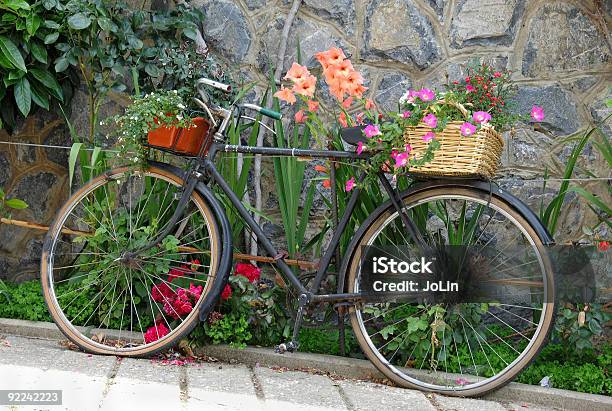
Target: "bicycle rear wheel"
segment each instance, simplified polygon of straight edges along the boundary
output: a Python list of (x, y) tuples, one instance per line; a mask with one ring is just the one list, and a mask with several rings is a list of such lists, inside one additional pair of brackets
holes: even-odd
[(111, 170), (92, 180), (74, 194), (59, 212), (46, 237), (41, 263), (41, 278), (44, 297), (53, 320), (71, 341), (88, 352), (124, 356), (146, 356), (170, 347), (197, 325), (199, 308), (209, 295), (217, 269), (221, 244), (218, 228), (212, 212), (202, 197), (194, 191), (183, 214), (173, 230), (159, 245), (132, 258), (122, 259), (126, 252), (139, 249), (158, 236), (174, 213), (184, 182), (180, 177), (154, 166), (142, 172), (132, 172), (125, 168)]
[[(458, 301), (454, 303), (433, 303), (397, 298), (390, 294), (381, 293), (379, 299), (357, 306), (351, 312), (352, 327), (363, 351), (378, 369), (400, 386), (458, 396), (480, 396), (509, 382), (533, 360), (545, 342), (553, 323), (555, 298), (553, 272), (543, 244), (530, 224), (507, 203), (486, 193), (468, 188), (435, 188), (407, 195), (403, 200), (405, 212), (421, 233), (429, 246), (443, 249), (468, 245), (469, 257), (461, 261), (461, 272), (471, 270), (471, 276), (484, 275), (479, 280), (492, 285), (504, 298), (487, 302)], [(356, 242), (348, 266), (348, 292), (369, 292), (362, 262), (363, 246), (390, 247), (414, 251), (415, 245), (408, 235), (395, 208), (389, 204), (376, 211)]]

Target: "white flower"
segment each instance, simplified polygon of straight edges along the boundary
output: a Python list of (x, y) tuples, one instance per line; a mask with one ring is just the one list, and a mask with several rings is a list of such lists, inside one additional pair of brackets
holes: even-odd
[(178, 93), (177, 90), (173, 90), (173, 93), (176, 94)]
[(182, 104), (180, 103), (177, 105), (179, 109), (185, 109), (185, 106)]
[(180, 122), (183, 118), (183, 116), (181, 115), (177, 115), (176, 117)]

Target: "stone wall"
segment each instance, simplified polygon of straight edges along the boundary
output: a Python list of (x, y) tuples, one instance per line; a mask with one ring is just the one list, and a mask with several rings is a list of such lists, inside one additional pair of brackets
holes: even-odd
[[(570, 149), (564, 137), (575, 135), (608, 113), (604, 102), (611, 97), (612, 62), (610, 30), (612, 1), (494, 0), (303, 0), (290, 34), (284, 69), (295, 61), (298, 40), (304, 63), (311, 67), (318, 66), (312, 55), (333, 46), (341, 47), (366, 78), (370, 97), (386, 110), (397, 108), (397, 99), (410, 87), (437, 86), (462, 77), (465, 64), (475, 58), (513, 71), (513, 78), (518, 84), (517, 110), (528, 114), (533, 104), (543, 105), (546, 112), (546, 120), (537, 131), (526, 125), (518, 125), (514, 133), (505, 133), (507, 143), (501, 171), (502, 183), (537, 211), (543, 194), (549, 198), (559, 182), (549, 182), (544, 193), (541, 179), (546, 168), (552, 176), (561, 176)], [(258, 80), (263, 86), (273, 65), (285, 17), (291, 4), (291, 0), (194, 0), (208, 16), (203, 27), (210, 47), (236, 66), (248, 79)], [(584, 212), (585, 208), (573, 196), (565, 207), (559, 239), (579, 237), (581, 223), (591, 221), (594, 216)], [(610, 176), (607, 164), (589, 146), (580, 164), (599, 176)], [(598, 181), (585, 185), (611, 203), (605, 182)], [(263, 203), (274, 205), (274, 190), (265, 190), (272, 197)], [(599, 235), (609, 239), (609, 233), (602, 231)]]
[[(538, 131), (524, 125), (505, 135), (507, 143), (502, 166), (502, 184), (538, 211), (542, 197), (549, 199), (559, 182), (551, 182), (543, 192), (541, 178), (546, 168), (553, 177), (561, 174), (570, 149), (565, 140), (608, 114), (604, 100), (611, 98), (609, 87), (612, 76), (610, 25), (612, 1), (480, 0), (303, 0), (290, 35), (285, 69), (295, 60), (298, 41), (306, 64), (315, 67), (314, 53), (333, 46), (342, 47), (366, 78), (369, 94), (382, 108), (392, 109), (400, 96), (408, 87), (439, 86), (449, 77), (452, 81), (463, 76), (462, 66), (474, 57), (511, 70), (519, 86), (518, 109), (527, 113), (534, 102), (545, 107), (547, 118)], [(266, 82), (266, 75), (273, 66), (283, 24), (290, 5), (290, 0), (191, 0), (192, 4), (202, 8), (207, 16), (204, 27), (209, 46), (247, 79), (258, 81), (260, 85), (253, 99), (261, 95)], [(67, 195), (67, 151), (0, 144), (0, 183), (10, 195), (22, 198), (30, 204), (29, 210), (13, 213), (13, 217), (48, 224)], [(19, 280), (36, 276), (42, 240), (41, 233), (0, 224), (0, 279)], [(0, 129), (0, 141), (70, 145), (70, 140), (61, 118), (40, 112), (18, 126), (12, 136)], [(582, 224), (591, 222), (594, 216), (573, 196), (565, 208), (559, 239), (577, 238)], [(594, 149), (588, 147), (581, 159), (580, 165), (601, 176), (609, 176), (610, 171)], [(266, 214), (275, 215), (273, 172), (264, 168)], [(77, 127), (86, 129), (87, 120), (82, 98), (77, 92), (72, 118)], [(589, 182), (586, 186), (612, 204), (606, 183)], [(267, 224), (265, 231), (278, 234), (277, 242), (282, 243), (282, 229), (275, 224)], [(610, 234), (602, 230), (601, 237), (610, 238)]]

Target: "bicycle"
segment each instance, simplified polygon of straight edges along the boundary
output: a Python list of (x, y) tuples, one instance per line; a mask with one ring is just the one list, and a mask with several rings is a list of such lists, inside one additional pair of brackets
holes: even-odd
[[(359, 155), (352, 151), (259, 147), (226, 144), (226, 130), (232, 121), (240, 121), (243, 110), (252, 110), (273, 119), (281, 119), (280, 113), (251, 104), (236, 104), (224, 109), (198, 100), (213, 124), (209, 136), (187, 170), (153, 160), (143, 172), (132, 172), (126, 167), (108, 170), (81, 187), (61, 208), (46, 237), (41, 260), (41, 275), (44, 297), (54, 321), (66, 337), (82, 349), (91, 353), (135, 357), (151, 355), (175, 344), (208, 315), (226, 285), (232, 266), (232, 233), (225, 210), (211, 187), (217, 185), (275, 263), (286, 281), (298, 293), (298, 307), (292, 340), (278, 348), (294, 351), (305, 308), (312, 304), (332, 304), (348, 308), (352, 329), (366, 357), (388, 378), (400, 386), (458, 396), (480, 396), (509, 382), (534, 359), (546, 341), (553, 324), (555, 297), (553, 271), (546, 249), (554, 241), (531, 210), (512, 195), (486, 181), (463, 179), (416, 180), (407, 190), (399, 192), (381, 169), (377, 178), (389, 199), (382, 203), (355, 232), (337, 273), (338, 293), (319, 295), (319, 289), (342, 235), (360, 198), (360, 187), (354, 188), (309, 289), (301, 282), (216, 168), (214, 161), (218, 154), (237, 153), (355, 161), (367, 161), (367, 155)], [(487, 266), (492, 273), (505, 273), (491, 282), (513, 298), (511, 303), (462, 302), (433, 304), (421, 299), (405, 301), (403, 291), (371, 292), (362, 260), (370, 248), (399, 247), (428, 250), (467, 244), (486, 250), (470, 256), (473, 273)], [(202, 78), (197, 84), (204, 99), (206, 86), (229, 91), (229, 86)], [(343, 130), (343, 138), (347, 144), (356, 144), (363, 137), (359, 130)], [(526, 277), (507, 275), (516, 265), (528, 268)], [(78, 297), (90, 302), (77, 313), (71, 306)], [(514, 249), (514, 254), (506, 253), (504, 247)]]

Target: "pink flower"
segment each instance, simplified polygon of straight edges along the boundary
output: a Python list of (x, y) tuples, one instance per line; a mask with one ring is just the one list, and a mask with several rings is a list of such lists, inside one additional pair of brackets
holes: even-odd
[(408, 143), (405, 147), (405, 151), (406, 153), (410, 153), (412, 150), (412, 146), (409, 144)]
[(430, 113), (423, 118), (423, 123), (432, 128), (436, 128), (437, 126), (437, 118), (434, 114)]
[(419, 93), (418, 96), (425, 102), (433, 100), (435, 98), (435, 94), (434, 91), (431, 90), (426, 88), (422, 88), (418, 93)]
[(193, 283), (190, 283), (189, 293), (191, 294), (196, 301), (199, 300), (200, 297), (203, 289), (203, 286), (194, 286)]
[(468, 122), (465, 122), (460, 128), (461, 134), (465, 136), (469, 136), (474, 134), (476, 131), (476, 126)]
[(363, 124), (363, 121), (365, 114), (364, 112), (361, 112), (356, 115), (356, 121), (359, 125)]
[(431, 131), (422, 136), (422, 140), (427, 143), (428, 143), (433, 139), (435, 138), (435, 134)]
[(502, 73), (497, 71), (498, 72), (494, 72), (493, 76), (495, 77), (493, 78), (498, 78), (502, 76)]
[(409, 111), (405, 111), (402, 113), (402, 117), (404, 118), (408, 118), (410, 117), (412, 113)]
[(478, 112), (473, 113), (473, 121), (480, 124), (484, 124), (491, 120), (491, 115), (487, 112), (482, 111), (478, 111)]
[(468, 84), (466, 87), (466, 91), (469, 93), (474, 92), (475, 90), (475, 89), (472, 85)]
[(363, 130), (365, 134), (368, 138), (371, 138), (375, 136), (382, 135), (382, 133), (377, 125), (370, 124)]
[(144, 336), (145, 342), (146, 344), (156, 341), (161, 338), (169, 334), (170, 330), (162, 323), (160, 323), (148, 328)]
[(532, 108), (531, 114), (531, 118), (536, 122), (540, 122), (545, 119), (544, 118), (544, 112), (542, 107), (534, 105)]
[(360, 141), (359, 140), (356, 152), (359, 156), (363, 151), (363, 143), (364, 142)]
[(403, 167), (407, 165), (409, 161), (409, 152), (403, 152), (398, 154), (397, 154), (394, 159), (395, 159), (395, 168)]
[(350, 191), (354, 188), (355, 184), (355, 180), (353, 176), (352, 178), (347, 181), (345, 187), (345, 191), (348, 192)]
[(391, 153), (391, 158), (394, 159), (396, 158), (399, 153), (397, 150), (393, 150)]

